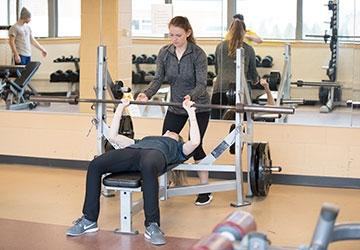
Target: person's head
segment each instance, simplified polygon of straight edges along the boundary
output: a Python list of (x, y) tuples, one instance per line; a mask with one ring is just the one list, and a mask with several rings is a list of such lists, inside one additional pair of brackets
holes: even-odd
[(235, 14), (233, 17), (233, 19), (239, 19), (240, 21), (244, 21), (244, 16), (241, 14)]
[(242, 47), (243, 42), (244, 38), (246, 32), (244, 26), (244, 22), (239, 20), (240, 19), (234, 19), (231, 24), (229, 28), (228, 32), (225, 39), (228, 41), (229, 50), (228, 55), (232, 57), (235, 57), (236, 51), (236, 49)]
[(188, 42), (190, 42), (195, 43), (195, 39), (193, 35), (193, 31), (191, 25), (189, 21), (186, 17), (181, 16), (177, 16), (173, 18), (169, 22), (168, 26), (169, 30), (169, 36), (171, 39), (172, 44), (176, 47), (180, 47), (184, 46)]
[(20, 20), (21, 20), (25, 23), (29, 23), (31, 20), (31, 13), (27, 8), (23, 7), (21, 10), (20, 15)]
[(167, 130), (163, 135), (163, 136), (171, 138), (177, 141), (183, 141), (183, 138), (177, 133)]
[(242, 21), (244, 28), (245, 32), (246, 30), (246, 26), (244, 20), (244, 16), (241, 14), (236, 14), (233, 16), (233, 20), (238, 20)]

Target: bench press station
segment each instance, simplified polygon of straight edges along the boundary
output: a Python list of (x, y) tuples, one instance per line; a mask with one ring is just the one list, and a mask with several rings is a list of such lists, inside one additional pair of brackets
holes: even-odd
[[(248, 165), (252, 164), (251, 152), (253, 140), (252, 138), (253, 124), (251, 119), (247, 119), (247, 125), (243, 124), (243, 115), (246, 111), (248, 117), (252, 117), (251, 114), (256, 112), (286, 114), (294, 114), (294, 108), (288, 108), (252, 105), (247, 105), (240, 103), (240, 100), (245, 100), (251, 98), (246, 93), (247, 84), (240, 84), (245, 81), (244, 70), (244, 60), (242, 50), (238, 49), (236, 60), (237, 70), (236, 85), (237, 89), (236, 102), (237, 106), (209, 105), (194, 104), (195, 107), (204, 107), (222, 109), (232, 109), (236, 111), (236, 126), (234, 130), (224, 138), (214, 150), (198, 164), (180, 164), (177, 166), (170, 166), (177, 170), (196, 171), (201, 170), (227, 172), (234, 172), (236, 175), (236, 179), (216, 182), (204, 185), (185, 186), (168, 188), (167, 175), (166, 173), (161, 176), (159, 181), (160, 193), (160, 199), (164, 200), (171, 196), (223, 191), (236, 190), (237, 194), (237, 201), (231, 204), (236, 207), (248, 205), (251, 203), (244, 199), (241, 153), (243, 146), (247, 146), (248, 157), (247, 161)], [(109, 74), (107, 69), (106, 54), (106, 46), (99, 46), (97, 53), (97, 74), (96, 99), (67, 98), (41, 97), (32, 96), (31, 101), (48, 102), (67, 102), (73, 104), (80, 102), (84, 102), (95, 103), (96, 117), (93, 119), (97, 129), (97, 151), (99, 155), (104, 153), (104, 148), (105, 140), (109, 138), (109, 128), (106, 123), (106, 104), (113, 104), (120, 103), (122, 100), (106, 100), (105, 97)], [(136, 213), (141, 208), (142, 200), (133, 202), (132, 196), (133, 192), (141, 192), (141, 177), (139, 172), (129, 172), (127, 173), (106, 175), (103, 179), (103, 183), (105, 190), (114, 190), (120, 192), (120, 228), (114, 232), (132, 234), (137, 232), (132, 227), (132, 215)], [(235, 165), (213, 165), (214, 161), (235, 142)], [(174, 106), (183, 106), (180, 103), (155, 102), (151, 101), (147, 102), (131, 101), (130, 104), (143, 105)], [(253, 196), (250, 187), (247, 195)], [(116, 150), (117, 145), (113, 145)]]

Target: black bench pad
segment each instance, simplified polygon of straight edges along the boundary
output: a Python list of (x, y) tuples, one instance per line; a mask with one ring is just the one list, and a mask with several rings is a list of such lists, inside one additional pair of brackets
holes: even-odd
[(125, 172), (121, 173), (113, 173), (107, 176), (103, 179), (103, 184), (106, 186), (116, 187), (135, 188), (141, 187), (142, 180), (141, 173), (139, 172)]

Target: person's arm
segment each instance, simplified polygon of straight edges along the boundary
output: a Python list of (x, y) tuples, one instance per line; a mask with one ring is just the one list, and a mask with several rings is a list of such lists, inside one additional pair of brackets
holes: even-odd
[(247, 31), (245, 35), (245, 39), (246, 38), (251, 41), (252, 41), (257, 44), (259, 44), (263, 42), (262, 38), (255, 33), (256, 32), (251, 31)]
[(148, 101), (158, 91), (162, 84), (165, 76), (165, 70), (164, 59), (163, 61), (166, 51), (166, 46), (159, 51), (158, 56), (156, 62), (156, 72), (154, 77), (152, 81), (150, 82), (149, 87), (142, 92), (138, 94), (136, 100), (141, 101)]
[(31, 44), (35, 47), (41, 51), (43, 57), (46, 57), (47, 56), (47, 52), (44, 47), (40, 45), (38, 41), (31, 35)]
[(188, 155), (192, 153), (200, 144), (201, 139), (200, 138), (200, 134), (195, 111), (196, 107), (190, 107), (195, 103), (191, 101), (187, 99), (183, 101), (183, 106), (184, 108), (187, 112), (189, 117), (190, 127), (190, 140), (183, 144), (183, 151), (184, 155)]
[(132, 139), (118, 133), (120, 122), (124, 108), (128, 106), (130, 102), (127, 100), (123, 99), (122, 101), (123, 102), (118, 104), (117, 108), (112, 121), (111, 124), (109, 131), (109, 141), (114, 144), (118, 145), (120, 148), (124, 148), (135, 143), (136, 142)]
[(191, 90), (189, 94), (188, 95), (190, 96), (191, 100), (194, 100), (205, 92), (206, 92), (207, 80), (207, 57), (204, 51), (200, 49), (200, 51), (196, 56), (195, 63), (194, 61), (195, 71), (195, 80), (196, 78), (195, 88)]
[(9, 35), (9, 44), (12, 52), (14, 56), (14, 58), (16, 63), (20, 63), (21, 61), (20, 55), (19, 54), (16, 48), (15, 41), (15, 36), (11, 35)]
[(267, 95), (267, 105), (275, 105), (275, 102), (270, 89), (269, 86), (269, 84), (266, 79), (262, 78), (261, 80), (260, 78), (260, 84), (264, 87), (266, 95)]

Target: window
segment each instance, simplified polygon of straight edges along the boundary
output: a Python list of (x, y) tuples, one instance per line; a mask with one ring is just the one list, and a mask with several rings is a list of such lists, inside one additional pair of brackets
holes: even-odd
[[(7, 13), (8, 5), (8, 1), (6, 0), (0, 0), (0, 25), (3, 26), (8, 25), (8, 11)], [(8, 30), (0, 30), (0, 38), (3, 38), (7, 37), (8, 32), (6, 31)]]
[(189, 20), (193, 28), (195, 37), (223, 37), (224, 34), (227, 28), (227, 22), (225, 13), (226, 13), (226, 1), (220, 0), (206, 0), (208, 1), (200, 0), (173, 0), (173, 8), (174, 16), (179, 16), (177, 15), (186, 16)]
[[(13, 25), (16, 21), (16, 0), (0, 0), (0, 25), (3, 26)], [(6, 30), (0, 30), (0, 38), (7, 38), (8, 36), (8, 31)]]
[(295, 39), (296, 25), (296, 12), (297, 0), (271, 0), (273, 1), (265, 0), (236, 0), (236, 12), (244, 15), (245, 22), (248, 29), (255, 31), (259, 36), (263, 38), (274, 39)]
[[(354, 0), (352, 1), (349, 0), (345, 1), (340, 1), (339, 4), (339, 31), (338, 33), (341, 37), (341, 35), (346, 36), (360, 36), (360, 0)], [(355, 40), (360, 41), (360, 37), (356, 37), (358, 38), (339, 38), (342, 40)]]
[[(324, 35), (327, 30), (327, 34), (331, 35), (330, 28), (330, 22), (332, 13), (324, 3), (310, 0), (303, 0), (303, 39), (318, 39), (323, 40), (323, 38), (318, 38), (306, 37), (306, 35)], [(358, 24), (360, 20), (360, 0), (355, 0), (351, 1), (349, 0), (347, 1), (340, 1), (338, 6), (339, 10), (339, 14), (338, 19), (339, 27), (338, 34), (345, 36), (360, 36), (360, 26), (355, 24)], [(347, 40), (352, 38), (339, 38), (342, 40)], [(360, 40), (359, 38), (356, 40)]]
[(59, 37), (64, 36), (80, 36), (81, 30), (81, 1), (79, 0), (73, 1), (75, 0), (60, 0), (62, 1), (58, 1), (58, 35)]
[(48, 37), (48, 26), (49, 28), (48, 21), (48, 1), (46, 0), (39, 0), (35, 1), (31, 0), (22, 0), (22, 6), (19, 8), (25, 7), (31, 12), (32, 16), (30, 24), (33, 34), (34, 37)]

